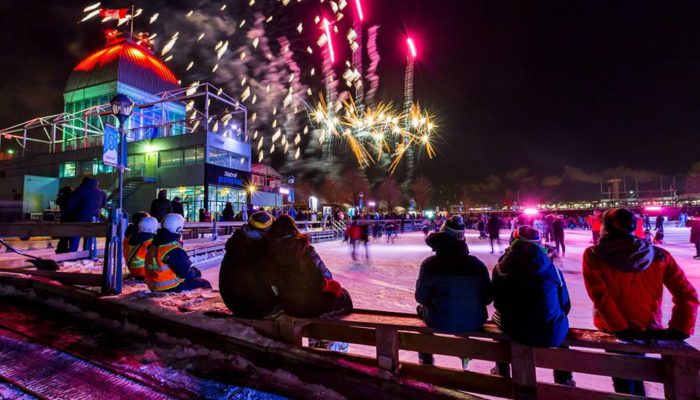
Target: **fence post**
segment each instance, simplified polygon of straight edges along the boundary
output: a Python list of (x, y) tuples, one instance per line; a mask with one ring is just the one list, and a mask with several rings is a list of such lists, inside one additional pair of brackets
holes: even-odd
[(511, 342), (511, 359), (513, 387), (513, 398), (516, 400), (537, 400), (537, 395), (536, 387), (537, 383), (536, 378), (535, 357), (533, 348), (524, 346)]
[(218, 239), (217, 222), (217, 213), (213, 213), (213, 217), (212, 234), (212, 241), (216, 241)]
[(700, 398), (698, 375), (700, 365), (695, 361), (684, 357), (663, 355), (662, 360), (664, 364), (664, 386), (665, 398), (672, 400), (688, 400)]
[(376, 347), (377, 363), (379, 368), (395, 373), (397, 372), (399, 364), (399, 357), (398, 334), (396, 330), (392, 328), (378, 327), (376, 329)]
[(296, 318), (290, 316), (282, 315), (276, 319), (278, 326), (280, 339), (285, 343), (293, 345), (301, 348), (302, 342), (302, 324), (298, 322)]

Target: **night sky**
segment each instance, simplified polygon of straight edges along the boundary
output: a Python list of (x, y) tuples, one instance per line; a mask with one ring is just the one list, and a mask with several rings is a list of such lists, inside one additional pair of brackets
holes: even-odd
[[(454, 183), (472, 199), (501, 199), (505, 190), (521, 191), (523, 195), (549, 200), (597, 197), (600, 176), (636, 176), (639, 182), (658, 182), (659, 174), (681, 176), (700, 160), (697, 137), (700, 121), (700, 7), (697, 2), (623, 2), (595, 1), (561, 2), (522, 2), (431, 0), (365, 0), (369, 23), (381, 23), (380, 38), (382, 97), (387, 100), (401, 101), (405, 57), (404, 34), (409, 31), (418, 41), (419, 61), (416, 75), (415, 98), (438, 114), (441, 136), (436, 160), (424, 160), (420, 168), (437, 186)], [(0, 66), (0, 127), (6, 127), (35, 116), (61, 112), (63, 86), (70, 71), (80, 59), (103, 44), (99, 23), (76, 24), (88, 2), (68, 1), (1, 1), (0, 52), (2, 59)], [(120, 6), (125, 2), (104, 2), (105, 6)], [(184, 78), (183, 71), (174, 70), (177, 75)]]

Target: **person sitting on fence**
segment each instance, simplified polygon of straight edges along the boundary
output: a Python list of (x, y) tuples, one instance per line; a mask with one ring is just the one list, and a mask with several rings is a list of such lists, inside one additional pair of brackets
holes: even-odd
[(268, 280), (262, 272), (265, 252), (263, 246), (263, 237), (272, 225), (274, 218), (265, 211), (258, 211), (250, 215), (248, 222), (234, 232), (225, 245), (226, 251), (220, 267), (219, 278), (220, 294), (225, 304), (235, 316), (243, 318), (260, 319), (276, 312), (279, 306), (279, 299)]
[(161, 226), (153, 240), (152, 245), (148, 247), (145, 260), (146, 267), (144, 280), (150, 290), (160, 292), (164, 291), (173, 292), (201, 288), (211, 289), (211, 284), (201, 277), (201, 272), (196, 268), (192, 266), (188, 255), (182, 246), (181, 234), (184, 224), (184, 218), (179, 214), (172, 213), (165, 216), (161, 222)]
[[(569, 295), (563, 275), (552, 262), (547, 248), (541, 245), (540, 231), (528, 226), (522, 226), (513, 232), (510, 246), (499, 260), (493, 271), (492, 278), (494, 305), (497, 311), (494, 315), (494, 320), (514, 342), (522, 345), (536, 347), (559, 347), (566, 337), (569, 327), (568, 316), (571, 306)], [(575, 387), (571, 372), (554, 370), (554, 382)], [(502, 376), (510, 376), (508, 364), (498, 363), (492, 372)]]
[(351, 311), (353, 307), (350, 295), (334, 278), (332, 274), (311, 244), (308, 236), (301, 233), (298, 229), (293, 219), (287, 215), (282, 215), (275, 220), (266, 236), (265, 250), (266, 258), (264, 275), (269, 277), (279, 294), (280, 304), (284, 311), (291, 315), (299, 317), (317, 317), (328, 313), (343, 314)]
[[(603, 220), (603, 233), (599, 244), (586, 249), (583, 258), (583, 274), (585, 286), (594, 306), (594, 324), (600, 330), (626, 338), (643, 337), (672, 340), (684, 340), (693, 334), (697, 316), (698, 302), (697, 292), (669, 252), (633, 235), (637, 217), (628, 209), (618, 208), (606, 211)], [(613, 377), (615, 392), (645, 396), (643, 382)], [(670, 291), (674, 305), (668, 329), (663, 329), (661, 306), (664, 286)]]
[[(449, 333), (462, 333), (482, 330), (488, 315), (486, 307), (492, 300), (491, 282), (487, 268), (479, 259), (469, 254), (469, 250), (465, 238), (465, 228), (462, 216), (455, 215), (443, 224), (439, 232), (430, 234), (425, 242), (436, 254), (427, 258), (422, 262), (416, 285), (415, 298), (418, 303), (417, 312), (426, 325), (440, 332)], [(420, 353), (419, 357), (422, 364), (433, 365), (433, 355)]]
[(158, 220), (149, 216), (138, 218), (135, 215), (132, 219), (132, 224), (137, 223), (137, 232), (132, 233), (127, 237), (125, 236), (124, 254), (125, 262), (130, 272), (130, 276), (139, 280), (144, 280), (145, 276), (145, 259), (148, 247), (151, 245), (158, 229)]

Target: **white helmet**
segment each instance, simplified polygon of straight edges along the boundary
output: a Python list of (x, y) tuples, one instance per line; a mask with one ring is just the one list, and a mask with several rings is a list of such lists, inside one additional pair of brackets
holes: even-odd
[(158, 229), (158, 222), (156, 218), (152, 217), (145, 217), (140, 220), (138, 224), (138, 228), (139, 232), (149, 233), (156, 234)]
[(171, 213), (164, 217), (161, 224), (163, 229), (175, 234), (181, 234), (185, 221), (183, 216), (175, 213)]

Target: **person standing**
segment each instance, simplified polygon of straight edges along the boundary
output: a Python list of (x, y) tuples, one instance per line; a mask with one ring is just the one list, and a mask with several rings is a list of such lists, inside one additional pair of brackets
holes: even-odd
[(559, 254), (564, 257), (566, 253), (566, 249), (564, 241), (565, 235), (565, 223), (563, 215), (559, 215), (557, 218), (552, 221), (552, 235), (558, 255)]
[(173, 209), (171, 201), (167, 199), (167, 190), (161, 189), (158, 193), (157, 198), (152, 201), (149, 214), (160, 222), (161, 222), (166, 215), (173, 213)]
[(184, 208), (180, 198), (181, 197), (175, 196), (172, 201), (171, 203), (172, 207), (172, 211), (173, 213), (182, 215), (184, 218)]
[[(642, 337), (670, 340), (684, 340), (693, 334), (697, 316), (698, 298), (696, 290), (686, 277), (683, 271), (669, 252), (633, 235), (636, 225), (636, 218), (633, 212), (623, 207), (606, 211), (603, 220), (603, 235), (599, 243), (586, 249), (583, 258), (583, 274), (585, 287), (594, 305), (594, 324), (600, 330), (617, 335), (623, 339)], [(642, 381), (612, 377), (615, 392), (645, 396), (645, 389)], [(664, 330), (661, 309), (664, 287), (671, 293), (673, 304), (672, 313), (668, 328)]]
[(227, 222), (235, 220), (234, 219), (234, 212), (233, 207), (231, 202), (227, 202), (222, 212), (223, 221)]
[(589, 223), (591, 228), (592, 234), (592, 241), (593, 245), (597, 245), (600, 239), (601, 233), (601, 212), (596, 210), (589, 218)]
[(647, 230), (651, 231), (652, 229), (650, 217), (648, 214), (644, 214), (643, 216), (644, 222), (644, 229)]
[(659, 232), (663, 232), (664, 230), (664, 226), (665, 218), (663, 215), (659, 214), (656, 219), (655, 228), (656, 231)]
[(491, 253), (494, 254), (494, 241), (498, 246), (500, 252), (501, 247), (500, 240), (500, 236), (501, 220), (497, 214), (494, 213), (490, 215), (487, 224), (487, 228), (489, 236), (491, 248)]
[[(101, 209), (106, 206), (106, 193), (99, 188), (99, 184), (97, 180), (86, 176), (80, 184), (68, 199), (67, 212), (71, 221), (80, 222), (93, 222), (99, 219), (100, 215)], [(96, 238), (92, 237), (85, 237), (83, 241), (83, 250), (90, 250)], [(70, 244), (70, 252), (78, 251), (80, 239), (79, 237), (72, 237)]]
[[(69, 213), (68, 206), (69, 200), (74, 190), (69, 186), (65, 186), (59, 190), (56, 200), (56, 204), (60, 210), (60, 222), (70, 222), (71, 218)], [(65, 253), (69, 252), (71, 239), (70, 237), (60, 237), (55, 251), (57, 255), (58, 254)]]
[(700, 261), (700, 213), (696, 213), (694, 217), (688, 220), (687, 223), (690, 227), (690, 243), (694, 244), (696, 250), (696, 254), (693, 258)]
[[(463, 218), (456, 214), (443, 224), (438, 233), (431, 233), (426, 240), (426, 244), (436, 253), (422, 262), (416, 283), (415, 298), (418, 303), (417, 313), (427, 326), (444, 333), (461, 333), (481, 331), (488, 316), (486, 306), (492, 302), (491, 283), (486, 266), (477, 258), (469, 254), (469, 250), (465, 239)], [(433, 355), (428, 353), (419, 353), (421, 364), (433, 365)]]

